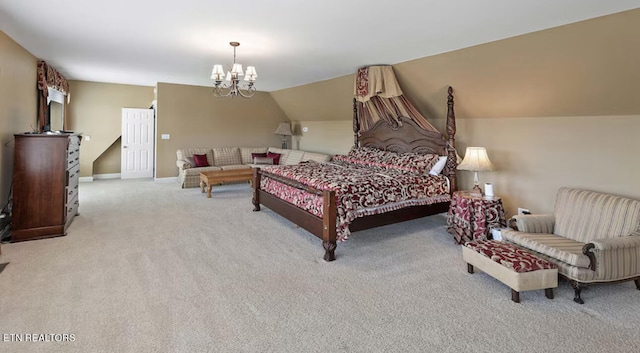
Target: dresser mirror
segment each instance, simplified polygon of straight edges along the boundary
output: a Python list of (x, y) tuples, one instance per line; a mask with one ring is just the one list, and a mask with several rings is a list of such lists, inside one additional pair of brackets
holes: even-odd
[(48, 104), (47, 117), (45, 126), (44, 131), (64, 131), (64, 118), (65, 112), (64, 110), (65, 106), (64, 102), (65, 96), (62, 92), (52, 88), (48, 88), (48, 99), (47, 97)]

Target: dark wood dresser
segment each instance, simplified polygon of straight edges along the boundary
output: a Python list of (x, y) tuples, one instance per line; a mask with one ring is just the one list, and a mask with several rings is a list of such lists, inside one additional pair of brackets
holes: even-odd
[(73, 134), (15, 134), (13, 185), (13, 197), (11, 241), (19, 241), (46, 238), (66, 235), (66, 230), (78, 212), (78, 187), (80, 167), (79, 162), (79, 150), (81, 137)]

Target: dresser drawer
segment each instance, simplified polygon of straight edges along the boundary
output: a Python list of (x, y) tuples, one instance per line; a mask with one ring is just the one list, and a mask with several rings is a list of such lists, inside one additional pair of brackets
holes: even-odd
[(67, 181), (66, 186), (71, 187), (78, 185), (79, 179), (80, 164), (76, 164), (75, 166), (67, 170)]
[(69, 226), (76, 215), (78, 214), (79, 202), (77, 195), (76, 196), (76, 197), (70, 200), (67, 204), (66, 209), (65, 228)]
[(69, 168), (79, 163), (79, 145), (70, 145), (68, 150), (67, 161), (67, 168)]
[(79, 186), (77, 182), (75, 185), (70, 185), (65, 188), (66, 192), (65, 203), (67, 205), (69, 205), (69, 201), (72, 200), (77, 197), (78, 193), (78, 188)]

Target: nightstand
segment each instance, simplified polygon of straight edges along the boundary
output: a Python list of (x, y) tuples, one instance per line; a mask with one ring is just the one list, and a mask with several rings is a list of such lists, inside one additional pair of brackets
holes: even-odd
[(463, 244), (468, 241), (477, 240), (491, 239), (491, 229), (496, 228), (506, 228), (506, 223), (505, 214), (501, 199), (498, 197), (490, 197), (474, 195), (468, 191), (459, 191), (453, 193), (447, 219), (448, 231), (454, 236), (456, 243)]

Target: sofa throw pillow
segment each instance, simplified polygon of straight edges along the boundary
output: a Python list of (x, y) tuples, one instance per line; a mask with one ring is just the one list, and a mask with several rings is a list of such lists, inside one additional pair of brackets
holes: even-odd
[(253, 158), (253, 164), (262, 165), (272, 165), (274, 164), (274, 160), (273, 158), (265, 157), (260, 157), (258, 156)]
[(254, 164), (256, 164), (255, 162), (255, 158), (260, 157), (265, 158), (267, 157), (267, 153), (266, 152), (264, 153), (251, 153), (251, 158)]
[(252, 154), (255, 153), (265, 153), (266, 157), (267, 147), (240, 147), (241, 160), (241, 164), (251, 164), (253, 163), (253, 159)]
[(279, 161), (280, 161), (281, 154), (276, 153), (268, 152), (266, 157), (268, 158), (272, 158), (273, 160), (273, 164), (275, 165), (279, 165)]
[(196, 165), (195, 161), (193, 157), (184, 157), (184, 159), (187, 163), (189, 166), (189, 168), (192, 168), (196, 166)]
[(207, 160), (206, 154), (194, 154), (193, 157), (195, 163), (195, 167), (205, 167), (209, 166), (209, 164)]

